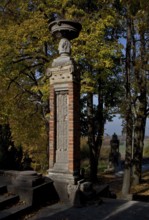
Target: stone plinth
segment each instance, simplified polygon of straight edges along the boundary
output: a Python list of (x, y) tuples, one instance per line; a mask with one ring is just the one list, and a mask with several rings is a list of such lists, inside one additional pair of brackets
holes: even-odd
[(34, 187), (38, 185), (43, 183), (44, 181), (44, 180), (41, 174), (39, 174), (35, 171), (20, 171), (16, 178), (12, 180), (12, 184), (19, 187), (21, 186), (22, 187)]
[(5, 177), (8, 191), (15, 194), (19, 195), (20, 199), (26, 203), (26, 204), (34, 206), (39, 205), (48, 201), (49, 202), (57, 202), (59, 199), (58, 195), (53, 184), (52, 180), (46, 177), (43, 177), (41, 174), (34, 171), (16, 171), (10, 170), (8, 171), (4, 171), (3, 173), (3, 177)]

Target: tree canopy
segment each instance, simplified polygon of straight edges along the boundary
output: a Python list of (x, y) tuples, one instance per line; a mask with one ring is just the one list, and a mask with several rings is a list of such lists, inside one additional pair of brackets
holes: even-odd
[[(97, 168), (100, 150), (104, 132), (104, 125), (111, 117), (111, 113), (121, 113), (128, 123), (126, 115), (132, 115), (133, 120), (137, 116), (135, 122), (137, 122), (141, 112), (137, 110), (142, 107), (141, 98), (144, 93), (145, 103), (144, 107), (146, 118), (148, 113), (148, 59), (149, 57), (147, 49), (148, 45), (148, 3), (144, 0), (131, 1), (115, 0), (52, 0), (1, 0), (0, 5), (0, 94), (0, 124), (3, 125), (9, 124), (13, 142), (17, 146), (22, 146), (23, 150), (31, 156), (34, 163), (38, 165), (37, 160), (44, 168), (45, 158), (47, 157), (48, 139), (48, 121), (50, 116), (49, 107), (49, 79), (45, 76), (46, 68), (50, 66), (52, 61), (57, 55), (57, 41), (51, 35), (48, 27), (49, 23), (55, 19), (62, 18), (79, 21), (83, 26), (79, 38), (72, 40), (72, 55), (75, 59), (80, 67), (81, 81), (81, 92), (83, 95), (83, 110), (81, 119), (86, 125), (83, 129), (84, 134), (88, 136), (88, 140), (91, 156), (91, 170)], [(98, 100), (96, 106), (94, 106), (93, 99), (95, 94)], [(44, 154), (42, 161), (40, 156), (41, 152)], [(128, 107), (130, 107), (130, 114), (127, 114)], [(94, 178), (97, 173), (97, 169), (95, 169)], [(128, 40), (128, 32), (130, 31), (130, 37)], [(127, 29), (130, 23), (131, 30)], [(134, 123), (138, 130), (138, 124)], [(146, 91), (142, 90), (146, 87)]]

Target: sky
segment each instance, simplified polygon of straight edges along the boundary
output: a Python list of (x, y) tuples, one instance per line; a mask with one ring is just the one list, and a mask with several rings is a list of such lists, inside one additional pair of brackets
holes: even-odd
[[(121, 135), (122, 133), (122, 125), (121, 127), (122, 123), (122, 120), (119, 115), (115, 117), (114, 117), (112, 122), (107, 122), (105, 128), (105, 135), (107, 134), (111, 136), (115, 133), (118, 135)], [(147, 119), (146, 132), (146, 134), (144, 135), (149, 136), (149, 119)]]
[(113, 121), (109, 122), (106, 123), (105, 128), (105, 136), (107, 134), (111, 136), (115, 133), (118, 135), (121, 135), (122, 133), (122, 125), (121, 127), (122, 123), (122, 119), (119, 118), (119, 116), (117, 116), (113, 118)]

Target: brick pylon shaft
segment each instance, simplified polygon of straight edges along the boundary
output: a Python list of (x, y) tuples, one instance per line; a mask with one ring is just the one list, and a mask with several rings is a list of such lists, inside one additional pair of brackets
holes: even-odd
[(75, 70), (75, 65), (67, 65), (69, 66), (55, 67), (50, 69), (51, 76), (50, 79), (50, 114), (49, 145), (49, 169), (52, 169), (57, 172), (73, 174), (78, 173), (80, 169), (80, 108), (79, 104), (80, 100), (80, 83), (79, 79), (78, 74)]

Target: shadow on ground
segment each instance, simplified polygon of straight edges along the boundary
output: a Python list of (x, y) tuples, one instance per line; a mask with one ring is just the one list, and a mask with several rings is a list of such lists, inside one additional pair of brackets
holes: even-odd
[(103, 203), (100, 205), (95, 204), (80, 208), (77, 208), (66, 205), (59, 203), (52, 206), (46, 207), (41, 210), (37, 213), (36, 213), (34, 217), (28, 219), (33, 220), (78, 220), (76, 219), (83, 220), (126, 220), (124, 219), (131, 220), (147, 220), (148, 218), (148, 204), (146, 203), (134, 201), (119, 200), (109, 199), (103, 199)]

